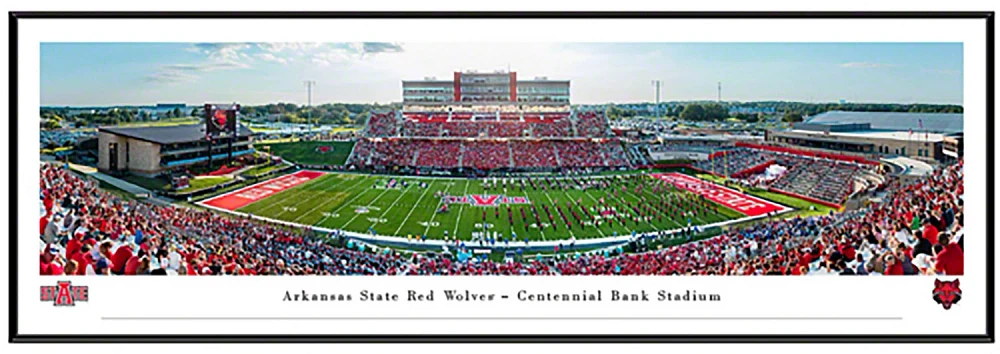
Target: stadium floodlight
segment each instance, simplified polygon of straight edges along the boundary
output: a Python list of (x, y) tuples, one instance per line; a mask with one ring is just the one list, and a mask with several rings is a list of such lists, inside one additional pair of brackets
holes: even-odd
[(315, 87), (316, 81), (312, 80), (306, 80), (304, 82), (307, 87), (307, 122), (311, 122), (311, 103), (312, 89), (314, 85)]
[(655, 100), (654, 113), (657, 118), (659, 118), (660, 117), (659, 112), (660, 96), (660, 92), (662, 84), (662, 80), (652, 80), (652, 83), (655, 88)]

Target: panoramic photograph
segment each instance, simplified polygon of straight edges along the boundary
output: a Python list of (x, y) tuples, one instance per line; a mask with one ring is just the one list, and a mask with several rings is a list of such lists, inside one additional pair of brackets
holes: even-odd
[(963, 43), (469, 43), (369, 42), (131, 43), (42, 43), (40, 49), (40, 274), (57, 276), (378, 275), (616, 275), (959, 276), (964, 274), (963, 210)]

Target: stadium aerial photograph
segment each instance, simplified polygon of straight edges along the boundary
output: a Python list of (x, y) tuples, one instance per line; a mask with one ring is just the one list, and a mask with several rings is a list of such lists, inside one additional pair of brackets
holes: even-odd
[(819, 276), (963, 275), (963, 46), (955, 43), (45, 43), (41, 44), (40, 171), (40, 275), (145, 275), (198, 276), (237, 275), (764, 275)]

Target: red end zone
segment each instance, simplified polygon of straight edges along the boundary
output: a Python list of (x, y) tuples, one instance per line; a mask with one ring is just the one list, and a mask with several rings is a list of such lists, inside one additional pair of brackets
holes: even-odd
[(300, 171), (295, 173), (283, 176), (267, 181), (243, 188), (239, 190), (211, 198), (200, 203), (202, 204), (232, 211), (259, 200), (317, 178), (325, 174), (324, 172), (312, 171)]
[(738, 191), (728, 188), (690, 176), (678, 173), (669, 173), (665, 174), (653, 174), (649, 176), (669, 182), (678, 188), (686, 190), (705, 197), (706, 198), (749, 216), (756, 216), (778, 211), (785, 210), (783, 206), (758, 198), (744, 194)]

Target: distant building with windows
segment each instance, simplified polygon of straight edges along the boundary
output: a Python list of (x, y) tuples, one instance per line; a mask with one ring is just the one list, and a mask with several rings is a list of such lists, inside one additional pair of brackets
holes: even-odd
[(905, 156), (921, 160), (947, 161), (959, 158), (962, 154), (963, 114), (959, 113), (845, 112), (833, 111), (814, 116), (800, 123), (794, 123), (789, 130), (767, 132), (765, 140), (773, 143), (844, 152), (879, 155), (894, 155)]
[[(205, 162), (209, 159), (209, 143), (206, 139), (205, 124), (189, 124), (172, 126), (132, 127), (111, 126), (98, 128), (98, 169), (105, 173), (130, 172), (146, 175), (157, 175), (168, 170)], [(255, 152), (252, 145), (252, 131), (242, 124), (238, 125), (238, 133), (233, 142), (233, 158)], [(211, 158), (216, 161), (224, 161), (228, 155), (228, 140), (224, 138), (211, 144)]]
[(570, 80), (552, 80), (545, 77), (537, 77), (530, 79), (519, 78), (516, 72), (503, 70), (488, 73), (472, 71), (454, 72), (451, 80), (442, 80), (432, 77), (428, 77), (422, 80), (402, 80), (403, 110), (407, 112), (439, 111), (503, 111), (522, 110), (526, 111), (537, 110), (569, 111), (570, 101)]

